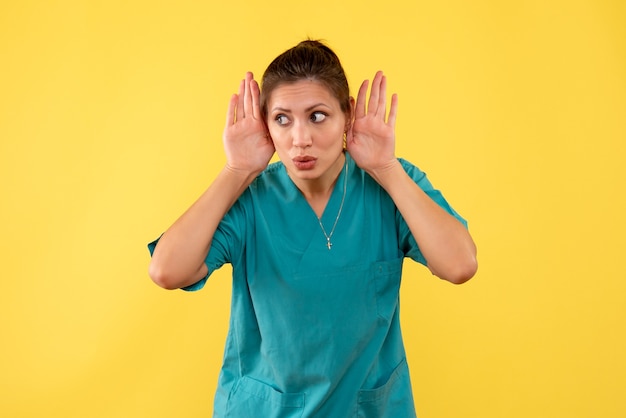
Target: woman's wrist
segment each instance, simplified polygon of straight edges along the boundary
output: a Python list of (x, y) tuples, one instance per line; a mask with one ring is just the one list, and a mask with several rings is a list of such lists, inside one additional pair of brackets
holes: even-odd
[(397, 158), (393, 158), (393, 159), (384, 164), (380, 165), (373, 169), (365, 170), (379, 185), (389, 192), (389, 188), (398, 183), (397, 181), (399, 175), (406, 174), (400, 163)]
[(229, 177), (235, 180), (235, 181), (239, 180), (247, 186), (264, 170), (262, 169), (253, 169), (241, 168), (235, 167), (227, 163), (224, 167), (222, 171)]

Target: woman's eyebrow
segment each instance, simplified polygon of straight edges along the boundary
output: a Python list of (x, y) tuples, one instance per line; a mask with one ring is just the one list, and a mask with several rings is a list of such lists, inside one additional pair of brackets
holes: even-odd
[[(317, 107), (323, 106), (324, 107), (329, 108), (331, 107), (322, 102), (321, 102), (310, 106), (305, 109), (305, 112), (308, 112), (312, 110)], [(288, 113), (292, 112), (291, 111), (290, 109), (282, 108), (284, 107), (277, 106), (272, 109), (272, 112), (278, 111)]]
[(322, 102), (315, 104), (311, 106), (304, 110), (307, 111), (307, 112), (312, 110), (317, 107), (323, 106), (324, 107), (330, 108), (331, 107)]

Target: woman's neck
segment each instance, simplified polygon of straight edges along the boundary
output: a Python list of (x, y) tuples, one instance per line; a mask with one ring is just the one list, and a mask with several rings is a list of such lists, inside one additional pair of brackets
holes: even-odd
[(338, 178), (343, 169), (346, 162), (346, 158), (343, 152), (336, 161), (323, 175), (316, 179), (307, 180), (297, 179), (292, 179), (318, 217), (320, 218), (331, 196)]

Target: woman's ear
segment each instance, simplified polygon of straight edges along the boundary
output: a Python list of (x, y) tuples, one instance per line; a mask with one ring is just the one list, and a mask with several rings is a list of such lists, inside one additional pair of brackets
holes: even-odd
[(350, 106), (349, 113), (346, 121), (345, 132), (349, 131), (354, 120), (355, 114), (355, 101), (354, 97), (350, 96), (349, 101)]

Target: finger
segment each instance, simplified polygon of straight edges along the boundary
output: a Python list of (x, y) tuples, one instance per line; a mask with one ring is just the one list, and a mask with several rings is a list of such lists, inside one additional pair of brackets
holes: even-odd
[(375, 76), (372, 85), (370, 92), (370, 97), (368, 103), (368, 110), (367, 108), (369, 114), (377, 115), (378, 113), (379, 99), (380, 89), (382, 77), (382, 72), (378, 71)]
[(252, 75), (251, 71), (246, 73), (245, 82), (244, 99), (243, 104), (244, 108), (244, 117), (248, 117), (253, 115), (252, 106), (252, 100), (251, 87)]
[(252, 107), (252, 114), (255, 119), (261, 119), (260, 104), (260, 91), (259, 86), (256, 80), (252, 80), (251, 85)]
[(397, 94), (394, 93), (391, 98), (391, 102), (389, 115), (388, 119), (387, 124), (392, 127), (395, 128), (396, 118), (397, 116), (398, 98)]
[(237, 94), (233, 94), (230, 99), (227, 113), (226, 122), (226, 127), (228, 127), (234, 124), (235, 118), (235, 111), (237, 104), (238, 99), (238, 95)]
[(386, 115), (386, 89), (387, 79), (383, 74), (380, 86), (379, 95), (378, 107), (376, 116), (380, 117), (384, 123)]
[(360, 118), (365, 116), (366, 107), (365, 109), (366, 96), (369, 83), (369, 80), (364, 80), (359, 89), (355, 109), (355, 118)]
[(236, 119), (237, 121), (242, 119), (245, 117), (244, 110), (244, 100), (245, 84), (245, 80), (241, 80), (239, 88), (238, 99), (236, 109)]

